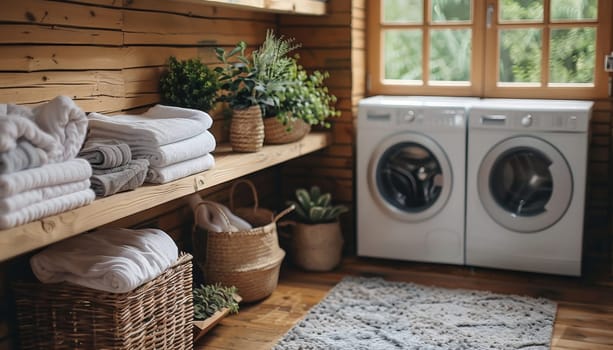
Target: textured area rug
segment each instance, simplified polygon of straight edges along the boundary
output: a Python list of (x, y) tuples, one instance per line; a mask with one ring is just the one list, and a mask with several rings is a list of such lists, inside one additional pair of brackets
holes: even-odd
[(336, 285), (322, 301), (309, 311), (305, 318), (292, 328), (273, 349), (349, 349), (353, 350), (364, 349), (468, 349), (472, 350), (481, 349), (496, 350), (505, 349), (549, 349), (557, 305), (552, 301), (521, 296), (496, 294), (488, 292), (430, 287), (410, 283), (392, 282), (377, 278), (346, 277)]

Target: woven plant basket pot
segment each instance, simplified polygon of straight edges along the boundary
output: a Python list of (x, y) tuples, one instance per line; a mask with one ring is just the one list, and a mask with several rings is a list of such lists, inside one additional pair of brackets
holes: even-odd
[(299, 267), (305, 270), (312, 271), (328, 271), (333, 269), (340, 263), (342, 254), (343, 238), (339, 220), (334, 222), (318, 224), (290, 223), (293, 226), (291, 244), (291, 250), (294, 263)]
[[(289, 122), (288, 125), (283, 125), (280, 121), (273, 117), (264, 119), (264, 130), (265, 134), (264, 143), (269, 144), (283, 144), (293, 142), (301, 139), (307, 135), (312, 127), (301, 119), (295, 119)], [(291, 128), (290, 131), (287, 131), (288, 127)]]
[(230, 127), (230, 143), (233, 151), (238, 152), (257, 152), (262, 149), (264, 137), (264, 127), (260, 107), (256, 105), (246, 109), (236, 110), (234, 109)]
[(20, 349), (123, 349), (127, 350), (140, 349), (193, 349), (193, 337), (192, 256), (188, 254), (181, 254), (177, 262), (156, 278), (127, 293), (109, 293), (80, 286), (65, 282), (52, 284), (44, 284), (37, 282), (15, 282), (13, 286), (14, 292), (20, 343)]
[[(276, 216), (266, 225), (243, 231), (229, 232), (207, 232), (197, 228), (193, 230), (192, 239), (194, 254), (198, 264), (204, 275), (205, 282), (209, 284), (220, 283), (226, 286), (235, 286), (243, 302), (251, 302), (263, 299), (271, 294), (277, 286), (279, 269), (286, 252), (279, 247), (276, 223), (280, 218), (295, 208), (289, 207)], [(214, 207), (215, 203), (206, 201), (201, 202)], [(225, 216), (224, 212), (218, 209), (218, 215)], [(195, 212), (196, 216), (198, 212), (196, 208)]]
[[(250, 180), (244, 179), (233, 182), (230, 191), (230, 210), (236, 215), (250, 223), (253, 227), (264, 226), (272, 222), (274, 217), (274, 213), (271, 210), (259, 207), (259, 203), (257, 191), (254, 184)], [(253, 207), (247, 207), (235, 208), (235, 192), (238, 185), (243, 184), (248, 186), (251, 192), (254, 203)]]

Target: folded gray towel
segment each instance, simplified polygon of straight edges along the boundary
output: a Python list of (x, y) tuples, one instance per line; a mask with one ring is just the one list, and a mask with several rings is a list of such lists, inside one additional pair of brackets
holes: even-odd
[(125, 191), (132, 190), (142, 185), (146, 176), (149, 164), (148, 160), (140, 159), (128, 161), (128, 163), (122, 166), (111, 169), (99, 169), (93, 170), (93, 174), (90, 179), (91, 183), (91, 187), (97, 195), (102, 197)]
[(18, 171), (42, 166), (48, 162), (48, 158), (47, 154), (43, 149), (36, 147), (30, 142), (26, 140), (17, 141), (16, 147), (6, 152), (0, 152), (0, 174), (12, 173)]
[(78, 156), (85, 159), (91, 164), (92, 169), (113, 169), (127, 164), (131, 160), (132, 156), (131, 150), (128, 144), (114, 140), (94, 139), (88, 139), (85, 143)]

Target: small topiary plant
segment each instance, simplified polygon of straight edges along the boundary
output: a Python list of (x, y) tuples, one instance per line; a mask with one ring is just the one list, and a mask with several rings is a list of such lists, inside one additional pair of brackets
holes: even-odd
[(343, 213), (347, 212), (348, 208), (343, 205), (332, 205), (331, 202), (332, 197), (330, 193), (323, 193), (322, 195), (320, 188), (316, 186), (312, 186), (308, 192), (305, 188), (300, 188), (295, 191), (296, 201), (287, 201), (288, 206), (292, 204), (295, 206), (295, 213), (302, 223), (312, 224), (332, 222), (338, 218)]
[(163, 103), (175, 106), (202, 110), (207, 111), (211, 110), (217, 99), (217, 94), (220, 89), (220, 85), (217, 72), (209, 68), (196, 58), (180, 61), (173, 56), (169, 57), (168, 70), (161, 75), (160, 82), (160, 90)]
[(237, 288), (233, 286), (231, 287), (224, 287), (219, 284), (215, 284), (213, 285), (203, 285), (193, 290), (194, 315), (194, 319), (199, 320), (204, 320), (212, 316), (216, 312), (224, 308), (228, 308), (231, 314), (238, 313), (239, 306), (237, 301), (235, 300), (235, 296), (237, 293)]

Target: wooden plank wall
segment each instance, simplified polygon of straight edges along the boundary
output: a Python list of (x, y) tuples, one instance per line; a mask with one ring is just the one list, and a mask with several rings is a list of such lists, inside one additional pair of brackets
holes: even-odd
[(299, 50), (301, 63), (309, 70), (329, 71), (330, 77), (326, 82), (330, 90), (338, 99), (337, 107), (342, 113), (341, 117), (333, 120), (333, 145), (324, 150), (312, 155), (288, 162), (283, 172), (285, 196), (292, 197), (294, 188), (300, 186), (308, 187), (314, 184), (318, 185), (324, 190), (331, 192), (336, 202), (346, 204), (352, 209), (351, 213), (343, 215), (341, 221), (345, 238), (345, 254), (355, 254), (354, 203), (354, 146), (355, 132), (354, 127), (357, 114), (357, 102), (365, 95), (365, 20), (365, 0), (355, 0), (349, 1), (333, 0), (328, 2), (327, 15), (318, 17), (306, 16), (279, 16), (279, 32), (285, 35), (295, 38), (304, 45)]
[[(239, 40), (245, 40), (252, 48), (262, 42), (267, 28), (276, 28), (278, 15), (166, 0), (3, 0), (0, 15), (0, 101), (30, 105), (47, 101), (60, 94), (70, 96), (87, 112), (95, 111), (112, 114), (123, 111), (138, 112), (159, 101), (158, 82), (168, 57), (173, 55), (181, 59), (200, 57), (204, 63), (214, 63), (213, 46), (233, 47)], [(127, 227), (140, 226), (159, 227), (167, 231), (179, 242), (188, 244), (192, 217), (183, 200), (177, 200), (108, 225)], [(17, 272), (27, 268), (27, 255), (0, 264), (0, 349), (10, 349), (13, 341), (14, 325), (9, 318), (12, 313), (9, 292), (9, 282)], [(278, 168), (272, 168), (250, 177), (255, 181), (265, 206), (276, 202)], [(229, 183), (201, 192), (208, 198), (227, 203)], [(221, 113), (215, 113), (214, 134), (219, 141), (224, 140), (227, 134)]]

